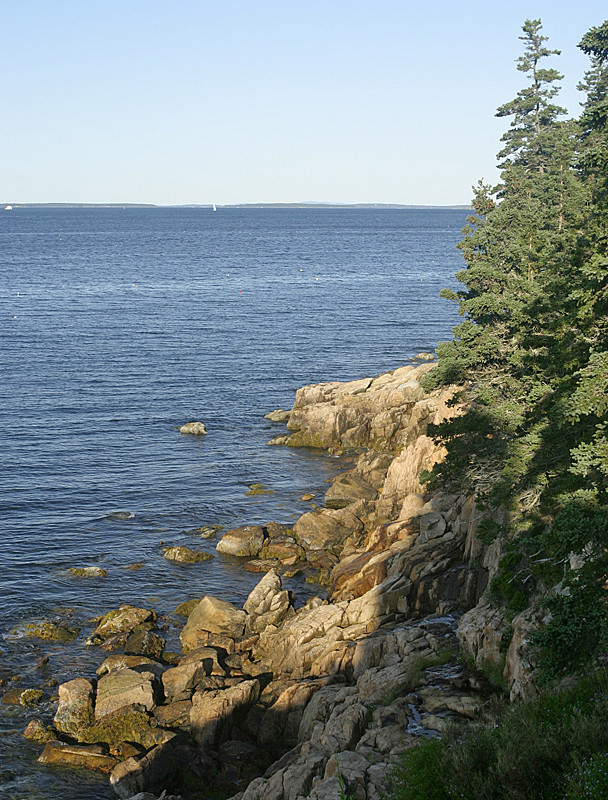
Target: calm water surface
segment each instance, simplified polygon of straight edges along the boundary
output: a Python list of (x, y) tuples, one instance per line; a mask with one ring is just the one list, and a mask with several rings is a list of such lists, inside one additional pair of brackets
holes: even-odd
[[(162, 556), (163, 545), (183, 544), (215, 552), (215, 541), (200, 539), (194, 529), (215, 523), (227, 527), (273, 520), (290, 523), (311, 506), (299, 499), (307, 491), (321, 497), (341, 461), (315, 452), (265, 446), (267, 440), (285, 430), (262, 419), (267, 410), (292, 406), (297, 387), (310, 382), (357, 379), (401, 366), (412, 356), (448, 338), (457, 318), (453, 306), (437, 296), (462, 264), (456, 246), (467, 212), (450, 210), (336, 210), (312, 209), (228, 209), (24, 209), (0, 213), (0, 517), (3, 533), (0, 555), (0, 677), (23, 676), (18, 686), (39, 687), (53, 676), (60, 682), (82, 674), (91, 675), (104, 656), (84, 646), (90, 618), (126, 602), (153, 607), (160, 614), (170, 614), (179, 601), (209, 593), (241, 603), (259, 578), (225, 557), (189, 567), (169, 564)], [(36, 712), (0, 704), (0, 795), (8, 800), (94, 800), (114, 797), (105, 778), (36, 766), (39, 748), (25, 744), (20, 733), (33, 715), (49, 720), (52, 687)], [(63, 620), (83, 628), (78, 640), (67, 647), (22, 637), (22, 625), (43, 618)], [(106, 579), (74, 579), (67, 568), (98, 564), (109, 572)], [(201, 419), (210, 431), (203, 439), (179, 435), (180, 424)], [(262, 483), (273, 490), (272, 495), (246, 496), (251, 483)], [(46, 669), (34, 669), (43, 654), (51, 658)], [(291, 584), (301, 602), (308, 586)], [(172, 645), (178, 631), (168, 633)]]

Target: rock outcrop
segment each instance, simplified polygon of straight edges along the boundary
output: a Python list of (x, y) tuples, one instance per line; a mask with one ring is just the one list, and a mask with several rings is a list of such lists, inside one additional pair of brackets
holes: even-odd
[(198, 421), (194, 421), (185, 424), (180, 427), (180, 433), (190, 435), (201, 436), (205, 435), (209, 432), (206, 427), (202, 422)]

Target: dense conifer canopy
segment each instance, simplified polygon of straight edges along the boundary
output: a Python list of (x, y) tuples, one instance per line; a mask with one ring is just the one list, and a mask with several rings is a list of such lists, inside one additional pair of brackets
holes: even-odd
[[(505, 539), (507, 555), (495, 587), (495, 599), (514, 615), (531, 601), (546, 605), (551, 614), (536, 638), (543, 671), (549, 679), (593, 658), (608, 640), (606, 585), (608, 573), (608, 21), (590, 30), (578, 45), (590, 58), (590, 68), (579, 88), (586, 94), (580, 119), (561, 121), (565, 110), (552, 102), (559, 92), (560, 72), (543, 64), (560, 53), (546, 47), (540, 20), (526, 20), (523, 30), (524, 51), (516, 66), (529, 80), (516, 98), (499, 107), (497, 116), (512, 118), (501, 152), (501, 183), (495, 188), (480, 182), (474, 190), (474, 214), (469, 217), (460, 246), (466, 266), (457, 276), (462, 289), (442, 294), (458, 302), (463, 321), (454, 331), (454, 340), (438, 346), (439, 363), (428, 379), (428, 386), (460, 382), (470, 412), (435, 428), (434, 435), (448, 446), (448, 458), (424, 479), (475, 493), (482, 508), (508, 511), (508, 529), (492, 529)], [(573, 554), (578, 554), (583, 567), (571, 569)]]

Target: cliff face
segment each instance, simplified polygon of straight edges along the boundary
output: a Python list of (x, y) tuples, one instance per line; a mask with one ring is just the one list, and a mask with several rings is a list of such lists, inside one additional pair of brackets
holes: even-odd
[[(381, 608), (381, 614), (372, 614), (373, 625), (384, 625), (391, 614), (412, 618), (434, 613), (465, 612), (457, 626), (461, 647), (478, 668), (501, 672), (513, 698), (533, 694), (535, 689), (526, 636), (535, 620), (531, 610), (519, 615), (510, 627), (491, 600), (489, 586), (504, 552), (500, 538), (487, 547), (476, 536), (477, 527), (485, 515), (476, 508), (472, 497), (427, 492), (419, 480), (421, 470), (428, 470), (445, 456), (445, 451), (426, 435), (427, 426), (465, 412), (462, 406), (451, 404), (457, 386), (426, 394), (419, 382), (434, 364), (403, 367), (375, 378), (343, 383), (323, 383), (300, 388), (286, 424), (291, 434), (269, 443), (318, 446), (340, 453), (355, 447), (363, 450), (352, 470), (337, 477), (326, 494), (326, 508), (303, 515), (293, 529), (300, 543), (308, 552), (323, 549), (332, 553), (336, 562), (330, 572), (329, 601), (333, 606), (347, 603), (346, 611), (355, 619), (349, 608)], [(371, 589), (377, 597), (393, 597), (395, 601), (372, 600)]]
[[(269, 444), (315, 446), (354, 453), (355, 467), (337, 476), (327, 491), (325, 507), (304, 514), (291, 529), (283, 525), (250, 526), (226, 533), (224, 546), (239, 547), (249, 557), (259, 553), (268, 571), (241, 608), (207, 596), (193, 610), (181, 634), (184, 656), (169, 666), (159, 657), (111, 656), (100, 666), (97, 682), (78, 679), (62, 686), (55, 726), (65, 741), (49, 743), (41, 759), (66, 764), (101, 758), (117, 795), (127, 799), (139, 792), (175, 789), (188, 797), (213, 782), (218, 790), (240, 787), (239, 800), (283, 800), (335, 798), (342, 791), (360, 800), (379, 800), (394, 762), (423, 735), (439, 735), (449, 724), (464, 725), (483, 705), (476, 678), (465, 671), (454, 653), (457, 639), (477, 666), (502, 671), (514, 696), (532, 691), (525, 643), (530, 616), (518, 617), (505, 659), (506, 623), (490, 603), (488, 585), (502, 556), (499, 541), (486, 548), (475, 534), (482, 515), (471, 497), (427, 492), (418, 478), (445, 454), (426, 434), (426, 427), (464, 410), (450, 403), (456, 388), (425, 394), (419, 381), (433, 365), (421, 364), (364, 380), (302, 387), (286, 419), (289, 432)], [(281, 587), (280, 568), (294, 565), (315, 570), (328, 587), (328, 599), (314, 598), (296, 610), (291, 594)], [(124, 633), (102, 643), (106, 649), (124, 644)], [(153, 640), (154, 634), (147, 629), (134, 637)], [(110, 744), (110, 753), (90, 751)]]

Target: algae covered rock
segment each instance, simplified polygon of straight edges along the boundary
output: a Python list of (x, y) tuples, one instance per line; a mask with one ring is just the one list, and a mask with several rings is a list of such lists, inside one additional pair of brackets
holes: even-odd
[(281, 408), (270, 412), (264, 415), (264, 418), (272, 422), (283, 423), (287, 422), (291, 413), (291, 410), (285, 410)]
[(159, 635), (150, 631), (143, 629), (135, 629), (128, 637), (125, 644), (125, 653), (131, 655), (148, 657), (154, 659), (161, 659), (166, 645), (165, 639)]
[(27, 726), (22, 735), (29, 741), (41, 744), (58, 739), (56, 733), (50, 728), (44, 725), (42, 721), (38, 719), (32, 719)]
[(7, 691), (4, 695), (1, 701), (5, 704), (10, 705), (34, 706), (39, 704), (42, 699), (44, 694), (42, 690), (34, 689), (19, 689), (15, 688)]
[(202, 598), (198, 598), (182, 602), (182, 603), (177, 606), (174, 612), (176, 615), (188, 618), (194, 609), (200, 602)]
[(253, 559), (245, 563), (244, 567), (246, 571), (255, 573), (268, 572), (277, 569), (279, 566), (279, 561), (274, 558), (269, 559)]
[(256, 483), (249, 485), (249, 489), (246, 493), (246, 495), (266, 495), (273, 494), (274, 490), (266, 487), (261, 483)]
[(91, 566), (87, 567), (72, 567), (67, 570), (72, 576), (89, 578), (94, 577), (107, 577), (107, 569), (96, 566)]
[(74, 641), (78, 636), (80, 629), (76, 627), (70, 627), (66, 625), (52, 621), (41, 621), (34, 623), (30, 623), (25, 626), (24, 632), (25, 636), (48, 641), (52, 641), (68, 643)]
[(138, 626), (149, 621), (154, 621), (156, 618), (156, 613), (152, 610), (127, 605), (123, 605), (116, 609), (112, 610), (102, 617), (97, 626), (91, 638), (94, 642), (95, 639), (104, 640), (117, 634), (128, 633)]
[(202, 551), (196, 551), (184, 546), (173, 546), (165, 549), (163, 555), (167, 560), (180, 563), (198, 563), (213, 559), (213, 554)]
[(141, 745), (147, 749), (158, 745), (170, 739), (174, 734), (151, 725), (150, 717), (143, 712), (130, 709), (125, 712), (121, 710), (107, 715), (82, 732), (78, 738), (80, 742), (94, 744), (104, 743), (114, 748), (122, 742), (130, 742)]

